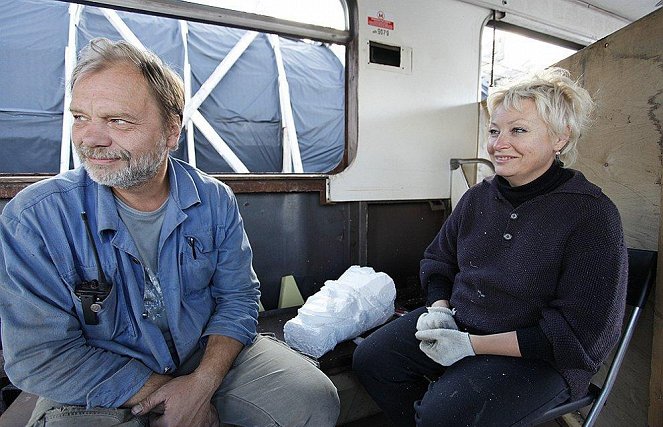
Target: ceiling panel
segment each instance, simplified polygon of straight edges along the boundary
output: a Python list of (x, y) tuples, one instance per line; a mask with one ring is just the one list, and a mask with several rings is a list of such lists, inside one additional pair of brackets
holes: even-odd
[(612, 13), (629, 20), (630, 21), (634, 21), (650, 13), (661, 6), (662, 0), (593, 0), (589, 1), (579, 2), (594, 6)]

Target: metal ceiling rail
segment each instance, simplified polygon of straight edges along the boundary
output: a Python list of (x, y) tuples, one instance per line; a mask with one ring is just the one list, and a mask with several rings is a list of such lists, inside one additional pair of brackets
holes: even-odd
[(352, 32), (348, 29), (342, 30), (292, 21), (261, 15), (238, 11), (212, 6), (187, 2), (180, 0), (58, 0), (95, 6), (113, 8), (134, 12), (143, 13), (186, 20), (220, 25), (309, 39), (327, 43), (346, 44), (352, 39)]

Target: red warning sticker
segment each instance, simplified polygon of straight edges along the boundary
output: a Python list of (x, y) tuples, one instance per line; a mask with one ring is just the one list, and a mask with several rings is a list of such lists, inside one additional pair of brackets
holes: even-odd
[(368, 25), (389, 30), (394, 30), (394, 22), (384, 19), (384, 12), (379, 11), (376, 17), (368, 16)]

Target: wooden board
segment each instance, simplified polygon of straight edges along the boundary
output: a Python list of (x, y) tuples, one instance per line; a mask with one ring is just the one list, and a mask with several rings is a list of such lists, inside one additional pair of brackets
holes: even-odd
[(591, 129), (578, 141), (579, 159), (574, 167), (582, 171), (588, 179), (603, 188), (604, 192), (617, 204), (623, 219), (627, 246), (657, 251), (660, 216), (661, 154), (663, 140), (663, 9), (658, 11), (603, 39), (560, 62), (558, 66), (569, 69), (593, 95), (597, 105), (597, 113)]

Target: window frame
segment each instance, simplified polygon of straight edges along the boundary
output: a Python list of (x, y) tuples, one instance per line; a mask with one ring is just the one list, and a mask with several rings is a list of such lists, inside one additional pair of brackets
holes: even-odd
[[(358, 68), (357, 30), (358, 22), (356, 0), (338, 0), (345, 13), (346, 29), (342, 30), (304, 23), (201, 4), (184, 2), (177, 0), (153, 0), (146, 2), (139, 0), (54, 0), (66, 3), (74, 3), (130, 12), (250, 30), (290, 37), (306, 39), (326, 43), (345, 45), (345, 145), (342, 160), (335, 169), (327, 173), (312, 174), (300, 173), (239, 173), (209, 174), (229, 185), (236, 193), (289, 192), (319, 192), (321, 203), (325, 202), (328, 176), (342, 171), (347, 167), (356, 153), (357, 135), (357, 85), (356, 72)], [(22, 189), (35, 182), (54, 176), (56, 174), (0, 174), (0, 198), (11, 198)]]

